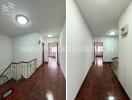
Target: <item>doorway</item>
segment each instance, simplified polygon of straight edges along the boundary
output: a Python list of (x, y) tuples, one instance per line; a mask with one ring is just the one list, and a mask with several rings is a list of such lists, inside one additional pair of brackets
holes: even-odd
[(42, 43), (42, 63), (44, 63), (44, 43)]
[(95, 49), (94, 50), (95, 54), (94, 52), (95, 56), (96, 57), (103, 57), (103, 42), (95, 42), (94, 45)]
[(96, 63), (98, 59), (98, 61), (102, 60), (103, 62), (103, 42), (94, 42), (94, 60)]
[(57, 62), (58, 64), (58, 42), (53, 42), (55, 43), (48, 43), (48, 62), (50, 62), (50, 60), (53, 60)]

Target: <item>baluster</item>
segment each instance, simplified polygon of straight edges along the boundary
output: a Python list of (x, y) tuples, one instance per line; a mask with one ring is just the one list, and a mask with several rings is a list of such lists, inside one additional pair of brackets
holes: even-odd
[(31, 69), (30, 76), (31, 76), (33, 72), (32, 65), (32, 61), (30, 64), (30, 71)]
[(23, 64), (23, 77), (24, 75), (24, 62)]
[(26, 69), (27, 67), (27, 79), (28, 77), (28, 63)]
[(28, 79), (30, 76), (30, 63), (28, 63)]
[(2, 77), (0, 80), (0, 85), (2, 85)]
[(23, 67), (24, 68), (23, 71), (25, 77), (25, 71), (26, 73), (25, 68), (25, 63)]
[(21, 68), (21, 76), (23, 76), (23, 64), (25, 63), (22, 63)]
[(34, 71), (34, 60), (31, 65), (32, 67), (32, 74)]
[(11, 66), (9, 69), (9, 79), (11, 79)]
[(17, 65), (20, 66), (18, 68), (18, 72), (19, 76), (18, 81), (20, 79), (21, 71), (21, 63)]
[[(27, 79), (27, 66), (26, 65), (24, 66), (25, 70), (25, 75)], [(26, 63), (25, 62), (25, 64), (26, 64)]]
[(25, 70), (26, 74), (25, 73), (27, 79), (28, 74), (27, 66), (28, 66), (25, 62), (25, 68), (26, 72)]
[(13, 77), (13, 71), (14, 73), (13, 68), (13, 64), (12, 67), (12, 79)]
[(30, 68), (30, 64), (29, 62), (27, 67), (28, 71), (28, 77), (29, 79)]
[(14, 77), (15, 71), (14, 64), (12, 64), (13, 69), (12, 74), (13, 79)]
[(5, 77), (4, 80), (3, 85), (5, 82)]
[(1, 81), (2, 83), (3, 85), (3, 77)]
[(14, 74), (13, 68), (13, 64), (11, 65), (12, 69), (12, 79), (13, 77), (13, 72)]
[(18, 72), (19, 76), (18, 81), (20, 79), (21, 69), (20, 71), (21, 67), (21, 63), (17, 65), (20, 66), (18, 68)]
[(26, 72), (25, 63), (23, 67), (24, 69), (24, 75), (26, 78)]
[(17, 68), (18, 78), (17, 80), (19, 80), (19, 72), (20, 74), (19, 70), (20, 64), (17, 64)]
[(29, 62), (27, 67), (28, 71), (28, 79), (29, 77), (29, 70), (30, 64)]
[(21, 67), (20, 72), (21, 70), (20, 79), (23, 74), (23, 63), (21, 63)]
[(19, 69), (20, 64), (17, 64), (17, 68), (18, 78), (19, 81), (19, 72), (20, 74)]
[(30, 63), (28, 63), (28, 79), (30, 75)]
[(15, 80), (16, 78), (16, 74), (15, 63), (14, 66), (14, 73), (13, 76)]
[(0, 87), (2, 85), (1, 82), (1, 77), (0, 80)]
[(30, 62), (29, 65), (30, 65), (29, 68), (30, 72), (29, 70), (29, 78), (31, 74), (31, 66), (32, 68), (31, 63), (33, 62)]
[(16, 81), (18, 78), (18, 74), (17, 69), (18, 65), (16, 64), (15, 65), (16, 76)]
[(23, 63), (23, 75), (25, 78), (25, 68)]
[(10, 66), (10, 78), (12, 78), (12, 66)]
[(7, 78), (8, 76), (10, 80), (10, 67), (8, 73)]
[(34, 71), (34, 65), (33, 67), (34, 60), (32, 63), (32, 74)]
[(26, 63), (29, 65), (27, 66), (28, 72), (28, 79), (29, 77), (29, 72), (30, 74), (29, 66), (30, 68), (30, 63)]

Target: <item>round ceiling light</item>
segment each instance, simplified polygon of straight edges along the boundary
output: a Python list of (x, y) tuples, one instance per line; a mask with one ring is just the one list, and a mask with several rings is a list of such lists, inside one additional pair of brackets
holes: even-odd
[(18, 15), (17, 17), (16, 15), (16, 21), (20, 24), (24, 25), (28, 23), (28, 18), (27, 17), (22, 15)]
[(48, 37), (52, 37), (54, 35), (49, 34), (51, 35), (48, 35)]

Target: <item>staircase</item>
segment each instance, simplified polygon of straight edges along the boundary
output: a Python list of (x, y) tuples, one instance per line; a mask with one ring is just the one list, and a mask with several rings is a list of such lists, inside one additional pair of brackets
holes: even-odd
[(16, 92), (15, 88), (14, 88), (16, 84), (17, 86), (19, 81), (20, 85), (22, 81), (23, 83), (23, 81), (28, 79), (36, 70), (37, 66), (37, 59), (34, 59), (28, 62), (24, 62), (24, 61), (16, 63), (12, 62), (5, 70), (0, 76), (0, 100), (13, 100), (12, 98), (15, 96)]

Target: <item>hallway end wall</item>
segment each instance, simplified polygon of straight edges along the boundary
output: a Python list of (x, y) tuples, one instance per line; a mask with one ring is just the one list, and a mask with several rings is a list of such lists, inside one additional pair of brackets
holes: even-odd
[[(66, 16), (67, 20), (67, 100), (74, 100), (85, 78), (92, 64), (93, 60), (93, 45), (92, 36), (85, 21), (82, 16), (74, 0), (67, 0), (67, 8), (66, 6), (67, 14)], [(83, 52), (84, 48), (88, 48), (88, 50), (84, 51)], [(82, 51), (79, 50), (82, 49)]]
[(19, 36), (13, 37), (13, 61), (16, 62), (25, 61), (29, 61), (33, 59), (38, 58), (37, 54), (38, 56), (39, 42), (39, 34), (37, 33), (29, 33), (31, 34), (27, 34)]
[(54, 36), (56, 37), (52, 37), (48, 38), (49, 37), (45, 38), (44, 39), (44, 47), (45, 45), (44, 50), (44, 61), (47, 62), (48, 62), (48, 43), (60, 42), (59, 41), (59, 36)]
[(117, 57), (119, 56), (118, 52), (119, 53), (118, 51), (119, 47), (119, 41), (118, 37), (115, 37), (109, 36), (107, 37), (95, 37), (93, 38), (93, 42), (103, 42), (103, 62), (112, 62), (112, 58)]

